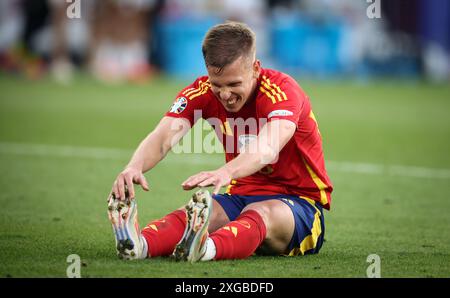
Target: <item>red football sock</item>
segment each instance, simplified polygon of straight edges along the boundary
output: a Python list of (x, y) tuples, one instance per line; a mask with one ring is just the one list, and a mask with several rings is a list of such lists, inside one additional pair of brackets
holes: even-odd
[(182, 210), (177, 210), (162, 218), (162, 219), (153, 221), (146, 226), (141, 232), (141, 233), (146, 240), (148, 245), (148, 257), (166, 256), (171, 255), (174, 250), (176, 245), (182, 238), (186, 225), (186, 213)]
[(263, 241), (266, 235), (266, 227), (261, 216), (255, 210), (249, 210), (244, 212), (234, 221), (230, 222), (220, 229), (210, 235), (210, 238), (213, 240), (216, 247), (216, 253), (215, 260), (224, 259), (242, 259), (251, 256)]

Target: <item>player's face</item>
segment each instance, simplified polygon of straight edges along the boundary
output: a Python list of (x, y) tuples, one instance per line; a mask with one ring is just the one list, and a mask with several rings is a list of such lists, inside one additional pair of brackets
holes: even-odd
[(260, 71), (260, 63), (258, 60), (252, 61), (250, 59), (243, 57), (237, 58), (237, 60), (223, 68), (221, 72), (218, 72), (218, 69), (214, 67), (209, 67), (207, 68), (212, 91), (228, 112), (238, 112), (245, 104), (254, 93), (255, 91)]

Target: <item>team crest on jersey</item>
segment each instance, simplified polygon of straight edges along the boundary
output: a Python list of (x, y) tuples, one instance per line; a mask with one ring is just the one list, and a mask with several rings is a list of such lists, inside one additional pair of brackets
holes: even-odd
[(173, 104), (170, 110), (171, 114), (172, 113), (180, 114), (186, 108), (187, 104), (188, 103), (186, 98), (184, 97), (179, 97)]
[(249, 135), (239, 135), (238, 140), (238, 146), (239, 152), (243, 152), (244, 149), (246, 145), (248, 145), (251, 141), (256, 139), (258, 137), (255, 135), (247, 134)]

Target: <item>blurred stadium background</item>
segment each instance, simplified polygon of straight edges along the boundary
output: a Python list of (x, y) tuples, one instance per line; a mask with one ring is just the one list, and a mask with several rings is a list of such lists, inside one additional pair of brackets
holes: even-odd
[(235, 20), (248, 23), (256, 31), (258, 38), (258, 54), (265, 66), (285, 70), (293, 75), (317, 78), (348, 76), (363, 78), (383, 75), (412, 78), (424, 78), (440, 82), (449, 82), (449, 39), (450, 33), (449, 2), (444, 0), (398, 0), (388, 1), (342, 0), (338, 1), (320, 0), (250, 0), (246, 1), (230, 0), (215, 1), (195, 0), (109, 0), (102, 1), (88, 0), (67, 1), (57, 0), (2, 0), (0, 6), (0, 37), (1, 69), (8, 73), (24, 73), (28, 78), (36, 79), (48, 72), (63, 83), (69, 80), (73, 71), (80, 68), (91, 72), (99, 79), (106, 81), (141, 80), (160, 72), (173, 76), (191, 79), (204, 72), (201, 54), (199, 49), (204, 33), (211, 25), (226, 20)]
[[(381, 255), (383, 277), (450, 277), (450, 271), (450, 180), (450, 5), (448, 0), (222, 0), (218, 1), (196, 0), (0, 0), (0, 190), (0, 277), (43, 276), (65, 276), (68, 254), (78, 253), (83, 261), (81, 276), (260, 277), (366, 277), (367, 255), (374, 253)], [(294, 259), (258, 257), (242, 262), (229, 261), (190, 266), (159, 258), (149, 263), (125, 263), (115, 259), (111, 229), (106, 217), (106, 196), (115, 177), (126, 163), (139, 142), (157, 123), (180, 89), (205, 72), (201, 54), (201, 41), (209, 26), (226, 20), (243, 21), (257, 32), (258, 54), (264, 67), (280, 69), (295, 77), (310, 96), (323, 136), (327, 166), (335, 188), (331, 212), (326, 214), (327, 227), (326, 242), (320, 255)], [(152, 188), (151, 193), (138, 192), (141, 225), (182, 205), (188, 196), (178, 185), (190, 174), (220, 165), (224, 158), (218, 155), (171, 155), (147, 175)]]

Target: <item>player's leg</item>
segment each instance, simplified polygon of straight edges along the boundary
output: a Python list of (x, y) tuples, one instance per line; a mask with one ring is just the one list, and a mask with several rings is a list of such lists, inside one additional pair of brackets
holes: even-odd
[[(294, 196), (284, 196), (279, 198), (261, 201), (249, 204), (244, 208), (240, 216), (233, 222), (231, 222), (222, 229), (217, 232), (210, 235), (215, 244), (216, 254), (215, 259), (243, 258), (251, 255), (256, 249), (258, 253), (277, 255), (281, 254), (291, 256), (318, 253), (322, 245), (324, 237), (325, 229), (324, 219), (322, 208), (312, 200), (299, 198)], [(236, 223), (250, 222), (252, 227), (246, 228), (241, 224)], [(235, 230), (234, 237), (228, 232)]]
[(183, 207), (172, 212), (159, 219), (151, 221), (143, 228), (141, 233), (147, 243), (148, 249), (147, 257), (170, 256), (174, 249), (176, 244), (180, 241), (186, 226), (186, 213)]
[(266, 229), (266, 234), (260, 248), (262, 252), (270, 254), (285, 254), (294, 232), (295, 226), (295, 221), (292, 209), (283, 202), (279, 200), (268, 200), (250, 204), (243, 210), (242, 214), (251, 211), (256, 212), (261, 218), (262, 223)]
[[(118, 257), (126, 259), (135, 259), (149, 257), (166, 256), (170, 256), (173, 252), (177, 243), (181, 240), (187, 224), (185, 205), (161, 218), (150, 222), (141, 231), (139, 227), (137, 216), (137, 205), (135, 200), (120, 201), (111, 196), (109, 199), (108, 214), (113, 227), (114, 234), (116, 239), (116, 246)], [(209, 227), (213, 231), (226, 224), (229, 220), (222, 207), (214, 200), (215, 209), (211, 216)]]
[[(262, 217), (254, 210), (250, 210), (241, 214), (242, 209), (244, 208), (246, 203), (244, 199), (238, 196), (228, 195), (218, 195), (214, 196), (214, 200), (223, 208), (218, 209), (224, 212), (223, 218), (229, 218), (221, 223), (227, 223), (208, 237), (207, 233), (211, 210), (206, 210), (206, 206), (213, 206), (209, 202), (212, 200), (207, 191), (203, 191), (207, 199), (206, 204), (193, 202), (190, 208), (187, 208), (188, 222), (184, 235), (177, 247), (174, 253), (177, 260), (187, 260), (193, 262), (200, 260), (245, 258), (251, 255), (262, 242), (265, 238), (266, 230)], [(216, 252), (216, 241), (218, 244), (218, 249)]]
[(291, 241), (295, 226), (294, 216), (291, 210), (286, 204), (279, 200), (274, 199), (252, 203), (246, 206), (236, 220), (229, 223), (216, 232), (211, 234), (210, 237), (214, 242), (216, 251), (214, 259), (241, 259), (251, 256), (263, 243), (263, 247), (268, 248), (271, 254), (278, 254), (285, 253), (289, 243)]
[[(164, 256), (168, 256), (172, 254), (177, 243), (179, 243), (186, 229), (187, 223), (186, 216), (187, 218), (186, 209), (193, 202), (191, 202), (186, 205), (160, 219), (151, 222), (141, 231), (148, 244), (148, 257)], [(212, 200), (212, 212), (210, 216), (208, 228), (210, 232), (214, 231), (229, 222), (229, 220), (224, 210), (216, 200)], [(196, 194), (192, 197), (197, 198), (200, 193)]]
[[(251, 255), (256, 251), (276, 255), (280, 254), (293, 255), (312, 253), (317, 253), (321, 247), (325, 230), (322, 209), (312, 201), (291, 196), (281, 196), (277, 198), (253, 198), (259, 200), (246, 206), (240, 215), (220, 229), (210, 234), (207, 239), (203, 233), (200, 241), (193, 246), (197, 248), (192, 255), (191, 261), (205, 260), (234, 259), (245, 258)], [(204, 225), (208, 225), (208, 221), (198, 221), (201, 225), (197, 228), (204, 231)], [(234, 217), (225, 204), (228, 216), (233, 219)], [(190, 251), (189, 244), (184, 251)]]
[[(262, 251), (258, 250), (257, 252), (279, 253), (291, 256), (310, 254), (314, 254), (319, 252), (323, 244), (325, 232), (325, 222), (322, 208), (320, 204), (309, 199), (292, 196), (279, 198), (279, 201), (284, 203), (290, 208), (294, 218), (295, 228), (291, 239), (287, 247), (284, 252), (280, 249), (285, 245), (281, 245), (279, 240), (272, 241), (268, 236), (261, 247)], [(276, 233), (275, 236), (279, 239), (283, 235)], [(278, 225), (274, 220), (268, 225), (273, 224)]]
[(208, 228), (208, 232), (211, 233), (215, 232), (215, 231), (224, 226), (228, 223), (230, 222), (230, 220), (221, 204), (217, 201), (217, 195), (213, 195), (213, 205), (212, 212), (209, 225)]
[[(216, 231), (237, 217), (245, 206), (244, 202), (237, 196), (225, 194), (220, 194), (211, 196), (207, 190), (198, 190), (186, 207), (186, 211), (188, 220), (183, 237), (178, 244), (173, 254), (177, 260), (185, 260), (193, 262), (198, 261), (201, 257), (212, 258), (215, 256), (214, 244), (210, 238), (208, 238), (208, 234)], [(206, 250), (209, 253), (205, 256)]]

